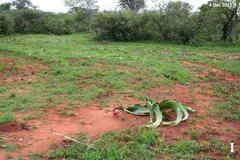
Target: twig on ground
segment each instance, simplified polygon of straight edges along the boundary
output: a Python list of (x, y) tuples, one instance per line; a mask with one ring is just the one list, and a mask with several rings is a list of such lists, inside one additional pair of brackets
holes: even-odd
[(54, 132), (53, 134), (59, 135), (71, 140), (80, 144), (87, 146), (92, 149), (96, 150), (96, 148), (92, 147), (89, 145), (81, 142), (77, 140), (67, 136), (60, 133)]

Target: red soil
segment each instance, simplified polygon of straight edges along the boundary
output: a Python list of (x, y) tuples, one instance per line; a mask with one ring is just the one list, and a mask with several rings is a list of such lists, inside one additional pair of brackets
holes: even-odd
[[(47, 152), (50, 144), (53, 143), (62, 144), (65, 138), (53, 133), (59, 133), (73, 137), (79, 137), (83, 133), (87, 133), (89, 138), (96, 138), (98, 135), (107, 131), (123, 130), (133, 126), (142, 126), (149, 122), (149, 117), (140, 117), (128, 114), (121, 113), (119, 116), (115, 116), (111, 113), (112, 108), (106, 106), (112, 106), (116, 101), (124, 106), (126, 106), (145, 102), (138, 99), (130, 97), (126, 94), (121, 94), (113, 92), (110, 95), (117, 97), (108, 102), (105, 107), (96, 100), (91, 105), (73, 111), (77, 116), (66, 116), (59, 114), (59, 111), (63, 109), (66, 104), (60, 104), (59, 106), (55, 107), (48, 106), (48, 110), (43, 112), (45, 114), (41, 119), (39, 118), (33, 120), (25, 121), (23, 122), (29, 126), (35, 126), (34, 129), (28, 131), (20, 125), (20, 129), (6, 130), (8, 132), (0, 132), (0, 137), (6, 137), (8, 143), (16, 143), (21, 147), (15, 152), (7, 152), (3, 150), (0, 150), (0, 159), (4, 159), (4, 154), (10, 154), (16, 158), (20, 154), (26, 155), (30, 152), (37, 153)], [(193, 128), (199, 128), (202, 132), (201, 141), (207, 141), (207, 135), (217, 135), (228, 142), (234, 142), (239, 141), (240, 137), (237, 132), (240, 130), (240, 125), (235, 122), (230, 122), (224, 121), (220, 124), (216, 122), (223, 119), (220, 117), (216, 117), (207, 111), (213, 107), (211, 103), (217, 98), (212, 96), (211, 82), (204, 83), (199, 83), (200, 86), (205, 86), (205, 94), (200, 93), (201, 87), (197, 86), (192, 86), (177, 84), (170, 88), (163, 86), (155, 87), (148, 91), (144, 91), (141, 93), (160, 101), (164, 99), (172, 99), (192, 107), (198, 111), (195, 113), (190, 113), (190, 118), (186, 121), (181, 123), (177, 126), (163, 126), (159, 127), (160, 133), (169, 140), (173, 140), (174, 141), (181, 137), (190, 137), (189, 135), (183, 134), (183, 131)], [(26, 80), (30, 79), (33, 80), (36, 78), (34, 72), (48, 69), (47, 66), (40, 64), (23, 64), (25, 65), (20, 65), (23, 71), (13, 75), (10, 79), (18, 79), (19, 75), (27, 74)], [(235, 80), (238, 76), (212, 68), (211, 70), (222, 76), (227, 80)], [(204, 68), (204, 72), (200, 74), (204, 75), (208, 72), (209, 67), (205, 65), (186, 62), (183, 63), (187, 65), (196, 65)], [(21, 117), (30, 113), (26, 113), (17, 115)], [(4, 83), (12, 83), (13, 81), (8, 80)], [(3, 124), (6, 125), (17, 122)], [(74, 62), (75, 58), (70, 61)]]
[(20, 82), (27, 81), (25, 82), (34, 81), (36, 78), (36, 73), (43, 70), (47, 70), (49, 68), (46, 65), (38, 63), (30, 63), (18, 64), (17, 62), (23, 61), (24, 60), (19, 60), (6, 58), (4, 57), (0, 57), (0, 62), (1, 62), (5, 63), (6, 67), (5, 71), (2, 73), (0, 73), (0, 76), (3, 77), (3, 75), (7, 73), (11, 73), (12, 75), (9, 76), (5, 79), (0, 79), (0, 83), (6, 83), (8, 84), (16, 82)]
[(216, 68), (210, 67), (206, 65), (200, 63), (196, 63), (185, 61), (182, 63), (189, 66), (196, 66), (203, 69), (203, 70), (201, 73), (197, 74), (194, 75), (200, 75), (198, 74), (206, 76), (209, 74), (209, 71), (216, 73), (217, 75), (224, 79), (228, 81), (232, 81), (238, 78), (240, 78), (240, 76), (239, 75), (235, 75), (229, 72), (226, 72)]
[(29, 128), (26, 124), (22, 123), (14, 122), (6, 122), (8, 123), (0, 124), (0, 132), (15, 132), (25, 130), (27, 130), (28, 132)]
[[(131, 115), (122, 113), (118, 116), (114, 116), (111, 112), (107, 112), (102, 109), (97, 107), (90, 106), (74, 112), (78, 116), (65, 116), (61, 115), (55, 110), (48, 110), (44, 120), (35, 119), (27, 122), (28, 126), (37, 126), (37, 128), (29, 131), (21, 131), (14, 133), (9, 133), (5, 134), (0, 132), (0, 136), (1, 135), (7, 138), (9, 142), (17, 144), (22, 147), (16, 151), (13, 155), (22, 154), (27, 154), (30, 152), (38, 153), (47, 152), (48, 148), (51, 143), (59, 143), (65, 140), (65, 138), (53, 133), (59, 133), (73, 137), (79, 137), (83, 133), (88, 133), (88, 138), (93, 138), (104, 132), (109, 131), (122, 130), (134, 126), (144, 125), (149, 119), (148, 117), (138, 119), (138, 117)], [(2, 158), (0, 155), (0, 159)]]
[(19, 59), (8, 58), (6, 57), (0, 56), (0, 62), (9, 63), (13, 63), (23, 61), (25, 60)]

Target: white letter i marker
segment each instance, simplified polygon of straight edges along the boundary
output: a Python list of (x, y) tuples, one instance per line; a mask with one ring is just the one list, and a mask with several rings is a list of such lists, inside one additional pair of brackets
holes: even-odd
[(232, 152), (233, 154), (234, 150), (234, 143), (229, 143), (231, 144), (231, 148), (230, 152)]

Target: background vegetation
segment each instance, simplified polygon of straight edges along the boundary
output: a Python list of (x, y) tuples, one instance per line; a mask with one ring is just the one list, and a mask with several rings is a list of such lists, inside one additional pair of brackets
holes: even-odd
[[(16, 0), (11, 3), (5, 3), (0, 5), (0, 34), (25, 33), (44, 33), (60, 35), (63, 34), (71, 34), (77, 32), (88, 32), (94, 39), (101, 40), (114, 40), (121, 41), (144, 40), (164, 40), (185, 43), (198, 43), (205, 40), (210, 41), (219, 41), (219, 40), (235, 42), (240, 40), (240, 35), (239, 24), (240, 20), (239, 15), (239, 0), (227, 1), (229, 0), (216, 0), (210, 1), (200, 7), (199, 11), (193, 11), (191, 7), (188, 3), (180, 1), (174, 2), (171, 1), (167, 3), (160, 5), (153, 10), (145, 10), (145, 0), (132, 1), (120, 0), (118, 5), (123, 9), (116, 11), (99, 11), (95, 0), (66, 0), (65, 5), (71, 8), (68, 13), (62, 13), (56, 14), (39, 10), (28, 0)], [(233, 4), (229, 7), (223, 4)]]
[[(80, 117), (81, 108), (97, 103), (102, 110), (108, 112), (108, 105), (129, 98), (141, 100), (148, 96), (154, 99), (163, 99), (173, 97), (187, 105), (195, 107), (200, 111), (191, 116), (190, 120), (179, 128), (173, 128), (174, 132), (165, 132), (162, 127), (158, 130), (151, 130), (144, 128), (130, 128), (123, 131), (106, 133), (95, 139), (88, 139), (83, 132), (77, 131), (79, 135), (77, 139), (88, 145), (72, 143), (62, 146), (54, 143), (50, 144), (46, 154), (30, 153), (26, 159), (117, 159), (175, 159), (230, 160), (237, 159), (240, 154), (239, 145), (235, 145), (236, 152), (230, 153), (229, 143), (238, 142), (240, 133), (237, 127), (240, 119), (240, 82), (239, 78), (240, 70), (240, 50), (239, 37), (240, 33), (239, 12), (239, 1), (231, 0), (235, 5), (231, 7), (212, 7), (212, 1), (202, 6), (199, 11), (193, 11), (188, 3), (178, 2), (171, 2), (161, 5), (154, 10), (144, 10), (145, 4), (144, 0), (119, 0), (119, 6), (123, 9), (116, 11), (99, 11), (95, 0), (66, 0), (65, 4), (71, 8), (68, 13), (54, 13), (41, 11), (28, 0), (16, 0), (11, 3), (0, 4), (0, 34), (5, 36), (0, 36), (0, 84), (0, 124), (14, 120), (30, 124), (30, 120), (36, 119), (38, 125), (32, 125), (28, 134), (32, 131), (41, 133), (42, 127), (38, 122), (49, 124), (57, 121), (46, 117), (53, 111), (62, 118), (67, 116)], [(19, 153), (24, 146), (12, 143), (18, 143), (14, 134), (14, 139), (0, 137), (0, 148), (6, 151), (5, 159), (11, 159), (10, 152)], [(71, 121), (81, 127), (89, 122), (76, 120)], [(215, 1), (217, 5), (227, 1)], [(41, 143), (40, 139), (36, 138), (35, 143)], [(75, 32), (83, 32), (88, 34), (79, 34)], [(159, 92), (152, 93), (153, 88)], [(175, 92), (178, 85), (182, 86)], [(119, 120), (125, 120), (120, 115)], [(230, 82), (227, 78), (234, 78)], [(213, 97), (213, 101), (206, 102)], [(182, 43), (188, 44), (176, 44), (175, 42)], [(89, 35), (94, 39), (89, 39)], [(163, 86), (167, 88), (162, 90)]]

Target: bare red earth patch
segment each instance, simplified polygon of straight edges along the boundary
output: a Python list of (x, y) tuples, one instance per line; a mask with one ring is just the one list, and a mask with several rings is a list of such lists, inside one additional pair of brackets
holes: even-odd
[[(98, 100), (93, 101), (91, 105), (85, 106), (85, 108), (79, 108), (69, 112), (74, 113), (76, 116), (62, 115), (59, 112), (66, 107), (71, 107), (66, 103), (55, 106), (48, 105), (48, 110), (44, 111), (45, 115), (41, 119), (39, 118), (27, 121), (26, 123), (34, 128), (27, 132), (26, 125), (21, 123), (11, 122), (0, 125), (1, 136), (6, 137), (9, 143), (16, 143), (21, 147), (12, 154), (16, 158), (20, 154), (28, 155), (29, 152), (38, 153), (47, 152), (49, 145), (53, 143), (60, 144), (66, 139), (63, 137), (53, 133), (60, 133), (72, 137), (79, 137), (81, 133), (88, 133), (88, 138), (94, 138), (103, 133), (109, 131), (113, 131), (126, 129), (130, 127), (144, 126), (149, 121), (149, 117), (140, 117), (128, 114), (121, 113), (119, 116), (115, 116), (111, 113), (112, 108), (106, 106), (110, 106), (116, 102), (122, 104), (123, 106), (127, 106), (135, 104), (143, 104), (144, 101), (131, 97), (126, 90), (126, 93), (121, 93), (111, 92), (111, 96), (115, 97), (108, 100), (105, 105), (101, 104)], [(211, 97), (212, 83), (208, 82), (206, 83), (197, 83), (201, 86), (195, 86), (186, 85), (176, 84), (169, 88), (166, 86), (156, 86), (150, 90), (146, 91), (142, 91), (142, 95), (151, 97), (159, 101), (166, 99), (172, 99), (187, 105), (197, 110), (197, 113), (190, 113), (190, 118), (186, 121), (181, 123), (177, 126), (160, 126), (159, 131), (166, 139), (175, 141), (180, 138), (191, 138), (190, 135), (183, 134), (184, 131), (194, 127), (204, 131), (199, 140), (204, 141), (208, 135), (220, 135), (221, 138), (228, 141), (236, 141), (237, 133), (236, 131), (240, 130), (240, 126), (235, 122), (227, 122), (223, 121), (221, 124), (217, 123), (222, 117), (215, 117), (208, 113), (209, 109), (213, 107), (213, 103), (216, 97), (212, 96)], [(24, 70), (24, 73), (28, 73), (32, 79), (34, 75), (32, 71), (46, 70), (47, 66), (37, 66), (37, 68), (33, 65), (24, 64), (20, 67)], [(227, 80), (235, 79), (237, 76), (230, 73), (224, 72), (217, 69), (211, 69), (224, 77)], [(205, 71), (199, 74), (205, 75), (210, 70), (208, 66), (201, 64), (192, 64), (188, 63), (187, 65), (196, 65), (202, 67)], [(200, 93), (202, 85), (205, 86), (206, 93)], [(0, 151), (0, 159), (4, 158), (5, 151)], [(5, 127), (1, 125), (4, 125), (13, 123), (12, 128), (8, 126)], [(72, 62), (78, 61), (76, 59), (69, 60)], [(82, 79), (83, 83), (89, 79)], [(226, 127), (233, 128), (229, 131)], [(19, 90), (19, 92), (25, 92), (25, 90)], [(174, 119), (175, 115), (173, 112), (172, 116)], [(122, 68), (127, 69), (129, 68), (124, 66)], [(88, 87), (83, 84), (81, 87)], [(14, 76), (19, 77), (16, 73)], [(23, 157), (27, 159), (30, 157)], [(5, 130), (1, 130), (2, 127)]]
[[(1, 75), (1, 77), (3, 77), (5, 73), (11, 73), (11, 75), (7, 77), (3, 80), (4, 79), (0, 79), (0, 83), (8, 83), (8, 84), (16, 82), (22, 82), (27, 81), (25, 82), (34, 81), (36, 78), (37, 71), (38, 72), (42, 70), (47, 70), (48, 68), (49, 67), (43, 64), (37, 63), (33, 63), (19, 64), (17, 65), (13, 63), (18, 61), (13, 61), (12, 63), (8, 63), (8, 60), (7, 62), (3, 61), (5, 64), (6, 62), (6, 68), (4, 72), (0, 73)], [(0, 61), (2, 61), (1, 58)]]
[(1, 56), (0, 57), (0, 62), (8, 63), (12, 63), (22, 61), (24, 60), (10, 58), (5, 57)]
[[(150, 117), (142, 117), (140, 118), (136, 116), (122, 113), (118, 116), (114, 116), (112, 112), (111, 113), (111, 108), (98, 105), (93, 105), (86, 107), (82, 109), (74, 110), (75, 116), (70, 116), (60, 115), (59, 111), (63, 105), (59, 105), (58, 107), (50, 109), (45, 113), (47, 113), (42, 120), (36, 119), (30, 120), (26, 122), (30, 126), (36, 126), (36, 129), (31, 129), (28, 133), (24, 130), (17, 132), (7, 132), (1, 135), (5, 137), (12, 143), (18, 144), (20, 147), (17, 151), (12, 154), (14, 157), (19, 154), (23, 154), (27, 155), (29, 152), (38, 153), (46, 152), (50, 144), (54, 143), (59, 144), (67, 139), (63, 137), (55, 134), (53, 133), (58, 133), (66, 135), (72, 137), (79, 137), (83, 133), (87, 133), (89, 138), (95, 138), (99, 135), (105, 132), (110, 131), (123, 130), (129, 128), (129, 127), (145, 125), (148, 121)], [(1, 154), (0, 157), (1, 160)]]
[[(215, 73), (221, 77), (222, 78), (224, 79), (222, 80), (232, 81), (238, 79), (240, 77), (239, 75), (231, 74), (233, 73), (223, 71), (217, 68), (207, 66), (207, 65), (199, 63), (196, 63), (185, 61), (182, 63), (189, 66), (196, 66), (201, 68), (204, 70), (200, 73), (200, 75), (207, 76), (208, 76), (209, 72), (211, 72)], [(193, 76), (198, 76), (199, 74), (194, 74)]]
[(11, 121), (13, 122), (8, 122), (1, 124), (0, 125), (0, 132), (15, 132), (25, 130), (27, 130), (28, 132), (29, 128), (26, 124), (23, 123), (19, 123), (15, 121)]

